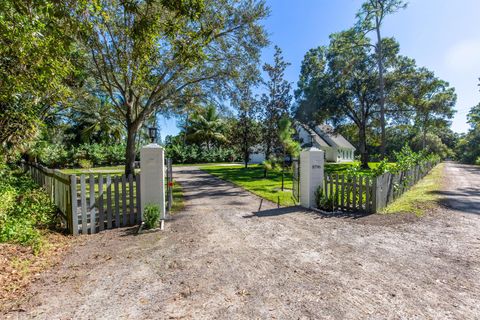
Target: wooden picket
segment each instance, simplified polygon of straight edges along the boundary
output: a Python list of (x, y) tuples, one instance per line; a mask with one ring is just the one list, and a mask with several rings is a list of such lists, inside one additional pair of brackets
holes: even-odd
[[(133, 175), (125, 176), (113, 176), (109, 174), (87, 175), (82, 174), (77, 177), (81, 187), (77, 189), (77, 196), (80, 200), (77, 204), (77, 214), (78, 224), (82, 226), (77, 232), (87, 234), (91, 234), (108, 229), (135, 225), (140, 222), (140, 203), (140, 174), (136, 175), (134, 179)], [(90, 196), (88, 206), (85, 199), (87, 192)]]
[(323, 195), (331, 201), (332, 207), (327, 209), (345, 211), (375, 213), (380, 211), (408, 190), (427, 174), (437, 163), (424, 163), (406, 171), (402, 171), (395, 174), (387, 173), (377, 177), (373, 178), (366, 176), (353, 176), (333, 174), (327, 174), (324, 176)]
[(127, 176), (123, 175), (97, 174), (66, 175), (57, 170), (53, 170), (37, 164), (23, 163), (24, 169), (28, 172), (36, 183), (43, 187), (54, 203), (62, 214), (65, 226), (71, 234), (91, 234), (108, 229), (135, 225), (141, 222), (142, 216), (140, 210), (140, 174)]

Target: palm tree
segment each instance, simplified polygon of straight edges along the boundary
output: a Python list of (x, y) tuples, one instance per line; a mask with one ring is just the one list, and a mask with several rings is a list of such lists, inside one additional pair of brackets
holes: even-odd
[(187, 139), (194, 142), (201, 143), (199, 144), (205, 143), (207, 150), (211, 148), (216, 141), (222, 143), (227, 142), (226, 136), (222, 133), (224, 125), (223, 121), (218, 114), (216, 108), (212, 105), (208, 105), (206, 108), (198, 112), (196, 112), (192, 115), (189, 126), (187, 130)]
[(104, 99), (99, 98), (90, 105), (88, 106), (81, 106), (75, 108), (71, 117), (74, 123), (72, 129), (75, 139), (79, 143), (93, 142), (102, 143), (120, 143), (125, 135), (125, 129), (121, 122), (117, 118), (111, 104)]

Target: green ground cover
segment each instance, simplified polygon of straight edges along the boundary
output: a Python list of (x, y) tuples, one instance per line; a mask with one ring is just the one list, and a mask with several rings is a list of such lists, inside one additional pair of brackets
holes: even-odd
[(52, 205), (48, 196), (43, 189), (36, 185), (32, 179), (19, 168), (13, 168), (0, 164), (0, 200), (0, 243), (7, 242), (31, 246), (34, 252), (39, 252), (42, 248), (44, 243), (44, 239), (49, 230), (55, 226), (56, 222), (56, 208)]
[(412, 212), (419, 216), (423, 215), (425, 211), (432, 207), (438, 199), (439, 195), (433, 192), (440, 189), (442, 181), (442, 173), (444, 168), (444, 164), (439, 164), (427, 175), (410, 189), (384, 209), (382, 213), (387, 213)]

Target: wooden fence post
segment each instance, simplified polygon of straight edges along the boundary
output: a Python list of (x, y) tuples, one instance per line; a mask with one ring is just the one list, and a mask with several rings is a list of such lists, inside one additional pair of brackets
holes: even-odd
[(71, 202), (69, 208), (71, 212), (70, 214), (71, 224), (71, 228), (73, 228), (69, 231), (74, 235), (78, 235), (78, 222), (77, 201), (77, 189), (76, 185), (77, 181), (76, 175), (71, 175), (70, 178), (70, 196)]

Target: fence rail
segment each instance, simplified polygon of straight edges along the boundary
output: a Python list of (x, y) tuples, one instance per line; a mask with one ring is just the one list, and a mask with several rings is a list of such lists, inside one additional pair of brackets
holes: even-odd
[[(28, 171), (35, 182), (46, 190), (52, 201), (58, 208), (62, 215), (66, 228), (73, 234), (93, 234), (104, 230), (135, 225), (140, 223), (142, 219), (140, 205), (140, 183), (141, 175), (123, 175), (91, 173), (92, 174), (68, 175), (54, 169), (50, 169), (39, 164), (23, 162), (24, 170)], [(168, 208), (171, 208), (173, 200), (172, 193), (173, 180), (171, 162), (168, 158), (167, 163), (168, 189), (167, 194)]]
[(328, 205), (331, 210), (349, 211), (373, 213), (379, 212), (409, 189), (429, 172), (437, 163), (424, 163), (406, 171), (401, 171), (395, 174), (387, 173), (377, 177), (373, 178), (366, 176), (354, 176), (334, 174), (326, 174), (324, 178), (323, 191), (324, 198), (329, 199)]

